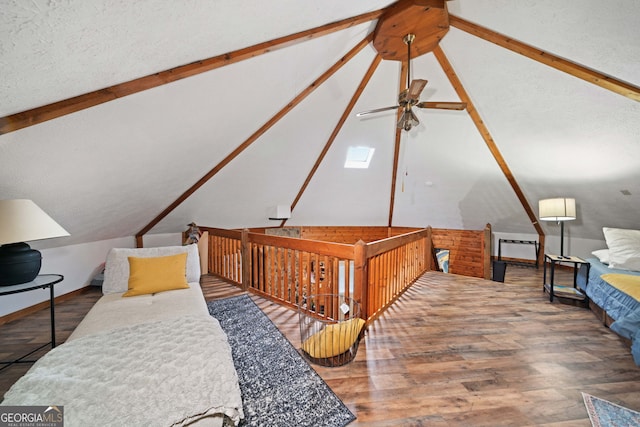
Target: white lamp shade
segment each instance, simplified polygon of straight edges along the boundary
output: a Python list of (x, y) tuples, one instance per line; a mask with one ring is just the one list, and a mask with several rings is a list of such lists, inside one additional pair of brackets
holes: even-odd
[(545, 221), (559, 221), (576, 220), (576, 214), (575, 199), (571, 198), (554, 198), (552, 199), (544, 199), (539, 201), (539, 219)]
[(49, 216), (31, 200), (23, 199), (15, 199), (13, 200), (0, 200), (0, 245), (14, 243), (32, 241), (65, 236), (69, 236), (69, 233)]

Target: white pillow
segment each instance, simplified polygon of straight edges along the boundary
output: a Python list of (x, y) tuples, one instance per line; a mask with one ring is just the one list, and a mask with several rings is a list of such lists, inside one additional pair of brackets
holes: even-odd
[(610, 259), (609, 249), (602, 249), (600, 250), (592, 251), (592, 255), (596, 256), (603, 264), (609, 264), (609, 257)]
[(609, 267), (614, 268), (640, 271), (640, 230), (635, 230), (603, 227), (603, 231), (606, 242), (609, 249)]
[(103, 294), (122, 293), (128, 291), (129, 269), (129, 264), (128, 257), (155, 257), (187, 253), (186, 272), (186, 278), (188, 283), (195, 282), (199, 282), (201, 272), (197, 244), (192, 244), (185, 246), (172, 246), (149, 248), (113, 248), (108, 252), (105, 268), (103, 287), (102, 288)]

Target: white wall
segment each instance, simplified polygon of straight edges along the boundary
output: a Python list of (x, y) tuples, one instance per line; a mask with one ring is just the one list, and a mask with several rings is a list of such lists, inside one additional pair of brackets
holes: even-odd
[[(591, 252), (595, 250), (607, 248), (606, 242), (603, 240), (599, 240), (576, 238), (570, 236), (570, 231), (565, 227), (564, 248), (564, 254), (576, 256), (583, 258), (583, 259), (593, 257)], [(502, 256), (508, 258), (515, 258), (529, 260), (534, 260), (535, 256), (535, 250), (533, 245), (519, 244), (502, 244)], [(492, 255), (497, 257), (498, 251), (499, 239), (528, 240), (539, 240), (537, 234), (499, 233), (493, 232), (492, 251)], [(545, 253), (560, 254), (560, 235), (545, 235)]]
[[(42, 252), (42, 263), (41, 274), (60, 274), (64, 276), (64, 280), (58, 284), (54, 285), (55, 295), (59, 296), (87, 286), (100, 267), (104, 263), (109, 249), (116, 247), (133, 247), (135, 243), (134, 237), (128, 237), (46, 249), (39, 249), (36, 242), (29, 245)], [(1, 297), (0, 317), (47, 300), (49, 296), (49, 289), (40, 289), (32, 291)]]
[(166, 233), (164, 234), (151, 234), (143, 236), (143, 247), (149, 247), (172, 246), (182, 245), (182, 233)]
[[(100, 269), (110, 249), (116, 247), (124, 247), (131, 248), (135, 247), (135, 237), (126, 237), (81, 244), (45, 249), (38, 248), (37, 241), (29, 245), (42, 252), (42, 263), (41, 274), (60, 274), (64, 276), (64, 280), (54, 286), (55, 296), (60, 296), (89, 285), (92, 279)], [(45, 301), (49, 300), (49, 289), (39, 289), (27, 292), (0, 297), (0, 317)], [(181, 233), (163, 234), (145, 236), (144, 241), (145, 247), (176, 245), (181, 245)]]

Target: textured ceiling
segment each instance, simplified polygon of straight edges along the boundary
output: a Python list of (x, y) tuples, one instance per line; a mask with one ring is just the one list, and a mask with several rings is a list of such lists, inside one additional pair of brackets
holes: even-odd
[[(311, 39), (244, 61), (126, 97), (0, 136), (0, 198), (32, 198), (73, 234), (50, 244), (60, 245), (134, 235), (271, 118), (376, 27), (374, 21), (322, 37)], [(16, 113), (387, 6), (392, 2), (195, 1), (185, 4), (157, 1), (0, 1), (0, 117)], [(572, 237), (602, 240), (601, 226), (640, 228), (640, 104), (506, 50), (452, 27), (440, 43), (534, 211), (540, 198), (561, 196), (576, 197), (579, 218), (568, 228)], [(369, 45), (150, 231), (156, 233), (183, 231), (189, 222), (222, 227), (279, 225), (267, 219), (270, 206), (292, 203), (376, 53)], [(525, 212), (466, 111), (417, 111), (422, 124), (402, 136), (393, 220), (394, 225), (478, 228), (490, 222), (496, 232), (520, 234), (535, 233)], [(395, 104), (401, 67), (394, 61), (382, 61), (294, 210), (290, 224), (388, 224), (395, 129), (394, 111), (360, 119), (354, 112)], [(640, 85), (640, 29), (635, 22), (640, 13), (639, 1), (540, 1), (456, 0), (448, 2), (450, 13), (630, 83)], [(458, 101), (458, 97), (432, 53), (413, 60), (412, 76), (429, 80), (422, 100)], [(342, 167), (348, 145), (367, 145), (377, 148), (369, 170), (347, 170)], [(558, 234), (557, 226), (544, 224), (545, 232)]]

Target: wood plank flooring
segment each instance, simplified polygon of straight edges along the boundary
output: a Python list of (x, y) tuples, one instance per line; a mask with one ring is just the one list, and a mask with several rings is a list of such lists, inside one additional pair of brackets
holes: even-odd
[[(547, 295), (542, 293), (542, 270), (508, 266), (505, 284), (435, 272), (425, 274), (385, 313), (371, 324), (353, 362), (337, 369), (311, 365), (358, 418), (350, 426), (571, 426), (591, 426), (580, 393), (585, 392), (640, 411), (640, 368), (634, 364), (627, 345), (615, 334), (604, 326), (589, 309), (558, 303), (549, 304)], [(48, 340), (48, 311), (44, 310), (35, 314), (0, 326), (0, 359), (11, 359)], [(58, 341), (64, 341), (100, 295), (99, 290), (94, 289), (56, 306)], [(297, 313), (256, 296), (251, 297), (296, 347), (300, 346)], [(240, 289), (207, 275), (202, 281), (204, 296), (208, 300), (242, 294)], [(15, 365), (0, 372), (0, 396), (28, 369), (29, 365)], [(570, 273), (559, 271), (557, 282), (571, 282)]]

